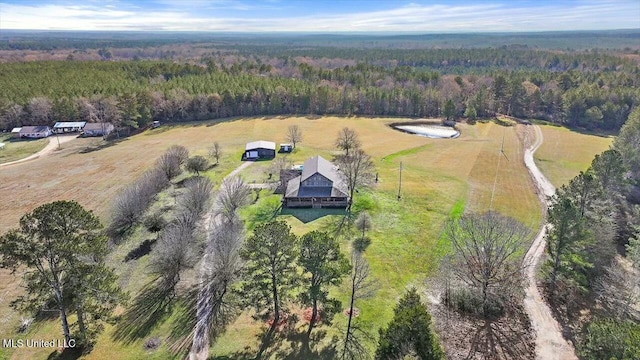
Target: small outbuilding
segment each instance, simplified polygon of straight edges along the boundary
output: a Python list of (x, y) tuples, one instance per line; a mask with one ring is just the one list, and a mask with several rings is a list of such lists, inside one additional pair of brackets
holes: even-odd
[(86, 123), (87, 122), (57, 122), (54, 124), (53, 131), (56, 133), (60, 134), (64, 133), (79, 132), (85, 127)]
[(110, 134), (115, 128), (113, 124), (109, 123), (102, 122), (100, 123), (88, 123), (83, 127), (82, 135), (86, 137), (99, 136), (105, 136)]
[(20, 131), (20, 138), (26, 138), (30, 139), (45, 138), (53, 134), (52, 129), (48, 126), (23, 126)]
[(280, 144), (280, 148), (278, 152), (281, 153), (291, 153), (293, 150), (293, 145), (291, 144)]
[(305, 161), (300, 175), (288, 181), (283, 200), (283, 206), (290, 208), (304, 207), (317, 208), (346, 208), (349, 204), (348, 190), (344, 180), (344, 176), (337, 167), (330, 162), (320, 156), (316, 156)]
[(21, 127), (16, 127), (11, 130), (11, 136), (14, 138), (20, 138), (20, 135)]
[(245, 152), (243, 153), (242, 160), (254, 160), (273, 159), (276, 155), (276, 146), (275, 142), (265, 141), (261, 140), (252, 142), (246, 144), (245, 148)]

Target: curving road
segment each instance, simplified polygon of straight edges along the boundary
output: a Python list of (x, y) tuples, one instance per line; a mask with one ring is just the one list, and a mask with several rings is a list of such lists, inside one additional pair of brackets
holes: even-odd
[[(553, 316), (549, 307), (542, 297), (536, 281), (536, 271), (538, 263), (545, 250), (546, 243), (545, 238), (547, 227), (544, 223), (524, 258), (525, 274), (527, 281), (524, 304), (525, 309), (529, 316), (536, 334), (536, 358), (543, 360), (577, 360), (573, 346), (564, 339), (560, 326)], [(548, 198), (555, 193), (555, 188), (536, 166), (533, 155), (543, 142), (543, 133), (537, 125), (532, 125), (536, 136), (534, 144), (526, 149), (524, 155), (524, 161), (537, 188), (537, 192), (546, 210), (548, 203)]]
[(8, 166), (24, 162), (42, 157), (47, 156), (51, 154), (58, 149), (58, 140), (59, 140), (60, 145), (76, 138), (77, 138), (77, 134), (72, 135), (65, 135), (59, 136), (59, 139), (56, 139), (53, 136), (49, 138), (49, 142), (43, 149), (38, 152), (24, 158), (18, 160), (2, 163), (0, 163), (0, 167)]

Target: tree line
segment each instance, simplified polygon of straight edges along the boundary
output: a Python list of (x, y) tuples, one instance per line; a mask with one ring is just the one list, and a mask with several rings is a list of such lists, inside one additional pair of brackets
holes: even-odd
[[(610, 358), (615, 359), (640, 358), (637, 336), (640, 331), (639, 295), (640, 277), (637, 272), (640, 267), (639, 247), (640, 231), (640, 140), (640, 110), (636, 109), (632, 113), (614, 142), (612, 148), (595, 157), (589, 169), (581, 173), (566, 185), (559, 188), (553, 198), (548, 212), (549, 230), (547, 237), (547, 260), (543, 266), (547, 294), (562, 322), (571, 325), (575, 330), (571, 333), (579, 355), (586, 359)], [(592, 313), (586, 318), (581, 315), (587, 307)]]
[[(618, 57), (599, 53), (561, 54), (529, 50), (526, 56), (531, 65), (530, 69), (498, 63), (494, 65), (479, 63), (477, 71), (447, 73), (436, 66), (438, 62), (489, 59), (491, 55), (501, 54), (499, 58), (510, 59), (512, 52), (493, 49), (407, 52), (413, 56), (425, 57), (434, 63), (415, 62), (399, 63), (402, 53), (394, 57), (380, 49), (370, 50), (383, 62), (365, 58), (357, 62), (335, 58), (327, 62), (317, 58), (291, 57), (268, 57), (256, 53), (233, 57), (218, 55), (202, 58), (198, 63), (158, 61), (77, 61), (13, 63), (0, 64), (0, 77), (4, 85), (0, 90), (0, 128), (7, 129), (22, 125), (50, 125), (56, 121), (109, 121), (120, 127), (142, 128), (151, 121), (176, 122), (239, 116), (293, 114), (327, 114), (470, 118), (487, 117), (499, 113), (525, 118), (542, 119), (570, 126), (612, 130), (619, 128), (639, 99), (640, 73), (636, 66)], [(567, 66), (567, 61), (578, 65)]]

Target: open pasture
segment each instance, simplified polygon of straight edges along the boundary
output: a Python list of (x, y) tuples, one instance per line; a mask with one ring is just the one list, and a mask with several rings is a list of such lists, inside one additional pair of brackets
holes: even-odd
[[(441, 238), (442, 227), (452, 212), (465, 207), (479, 211), (493, 209), (517, 218), (534, 230), (541, 220), (540, 206), (522, 159), (522, 144), (514, 127), (504, 127), (494, 124), (460, 125), (461, 135), (458, 139), (431, 139), (395, 131), (386, 125), (399, 119), (324, 117), (316, 118), (294, 117), (232, 119), (228, 121), (167, 126), (131, 137), (111, 146), (88, 152), (88, 148), (95, 146), (96, 139), (79, 139), (71, 141), (60, 151), (48, 157), (0, 169), (0, 192), (4, 195), (0, 204), (0, 233), (16, 225), (20, 216), (43, 203), (58, 199), (73, 199), (95, 212), (107, 223), (111, 198), (123, 187), (144, 172), (166, 148), (173, 144), (185, 145), (193, 154), (206, 155), (208, 147), (215, 141), (220, 142), (224, 153), (219, 165), (205, 173), (216, 183), (240, 164), (240, 158), (246, 142), (261, 139), (284, 143), (288, 125), (297, 124), (302, 131), (304, 138), (297, 151), (289, 156), (294, 163), (300, 163), (309, 157), (318, 154), (330, 159), (336, 152), (334, 143), (337, 132), (345, 126), (356, 130), (365, 151), (373, 156), (380, 181), (371, 189), (361, 192), (355, 200), (372, 213), (374, 228), (369, 234), (373, 241), (365, 253), (380, 288), (374, 298), (359, 301), (360, 319), (375, 337), (378, 329), (391, 319), (393, 306), (406, 287), (413, 285), (424, 289), (423, 280), (437, 268), (438, 256), (449, 247)], [(134, 297), (148, 279), (146, 272), (147, 256), (124, 263), (123, 257), (151, 235), (141, 229), (131, 239), (115, 248), (110, 258), (111, 265), (117, 269), (122, 284)], [(245, 311), (211, 349), (212, 354), (218, 356), (238, 354), (246, 347), (255, 348), (259, 325)], [(94, 350), (87, 358), (125, 359), (137, 356), (160, 358), (168, 356), (166, 344), (151, 354), (143, 350), (144, 339), (129, 342), (113, 341), (113, 327), (109, 326), (100, 337)], [(0, 284), (0, 300), (0, 313), (9, 314), (0, 325), (0, 337), (13, 336), (21, 316), (7, 307), (21, 280), (2, 272), (2, 277), (10, 280)], [(325, 217), (306, 223), (291, 215), (282, 215), (298, 235), (320, 226), (333, 217)], [(48, 338), (59, 334), (58, 320), (43, 321), (27, 334), (31, 337)], [(241, 175), (251, 182), (263, 182), (268, 162), (259, 162), (244, 170)], [(344, 324), (344, 317), (338, 313), (332, 328), (322, 327), (329, 332), (322, 343), (326, 345)], [(169, 320), (152, 329), (148, 336), (166, 336), (173, 320)], [(345, 287), (332, 290), (344, 304), (348, 296)], [(397, 200), (400, 161), (403, 165), (401, 199)], [(26, 349), (12, 351), (11, 358), (20, 359), (27, 355)], [(257, 206), (270, 197), (262, 194)], [(49, 352), (45, 351), (36, 355), (45, 358)], [(159, 202), (172, 200), (161, 196)], [(591, 157), (598, 151), (591, 148)], [(348, 246), (345, 240), (343, 247), (346, 252)]]
[(613, 137), (609, 136), (601, 136), (589, 135), (573, 131), (567, 128), (552, 126), (540, 126), (542, 130), (544, 138), (544, 142), (534, 156), (537, 165), (540, 169), (556, 187), (567, 184), (570, 180), (589, 167), (595, 155), (607, 150), (613, 141)]
[(7, 135), (0, 135), (0, 143), (4, 143), (4, 147), (0, 148), (0, 164), (3, 163), (21, 159), (42, 150), (48, 143), (50, 139), (24, 140), (14, 139)]

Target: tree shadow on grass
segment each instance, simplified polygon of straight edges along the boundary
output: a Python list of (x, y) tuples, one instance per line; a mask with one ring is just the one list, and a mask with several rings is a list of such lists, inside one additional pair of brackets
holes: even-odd
[(120, 138), (118, 139), (106, 141), (102, 141), (96, 144), (89, 145), (79, 151), (79, 153), (84, 154), (93, 152), (97, 151), (114, 146), (120, 143), (128, 140), (128, 138)]
[(147, 239), (142, 242), (137, 248), (131, 250), (124, 258), (124, 263), (132, 260), (137, 260), (144, 256), (149, 254), (151, 251), (153, 246), (157, 241), (157, 239)]
[(191, 347), (193, 340), (193, 332), (196, 325), (198, 292), (198, 287), (193, 287), (180, 300), (176, 310), (173, 314), (173, 319), (171, 331), (168, 337), (170, 351), (175, 354), (179, 353), (183, 354), (187, 354)]
[(336, 215), (341, 216), (347, 216), (347, 211), (343, 209), (339, 209), (323, 208), (319, 209), (305, 208), (283, 208), (280, 215), (291, 215), (305, 224), (319, 219), (326, 216)]
[(75, 360), (80, 358), (83, 354), (83, 350), (80, 348), (65, 348), (62, 352), (56, 351), (58, 350), (51, 352), (47, 358), (47, 360)]
[(479, 321), (471, 339), (469, 353), (465, 359), (474, 359), (478, 358), (489, 359), (535, 359), (535, 344), (529, 320), (525, 314), (513, 314), (513, 316), (504, 317), (497, 319), (488, 319)]
[(154, 281), (146, 285), (119, 320), (113, 335), (114, 340), (123, 342), (129, 344), (139, 339), (146, 337), (156, 326), (165, 321), (172, 304), (172, 294), (168, 291), (158, 286)]
[[(267, 348), (264, 352), (262, 358), (267, 359), (272, 358), (290, 360), (323, 359), (334, 359), (338, 356), (335, 347), (335, 341), (330, 345), (320, 348), (315, 344), (320, 344), (327, 334), (327, 330), (316, 328), (308, 339), (307, 335), (307, 326), (300, 326), (296, 327), (294, 323), (287, 323), (282, 330), (276, 332), (273, 337), (269, 342)], [(232, 356), (250, 355), (244, 359), (255, 358), (255, 353), (247, 353), (246, 348), (245, 351), (235, 354)], [(258, 334), (258, 338), (263, 341), (269, 329), (265, 327), (262, 332)]]

